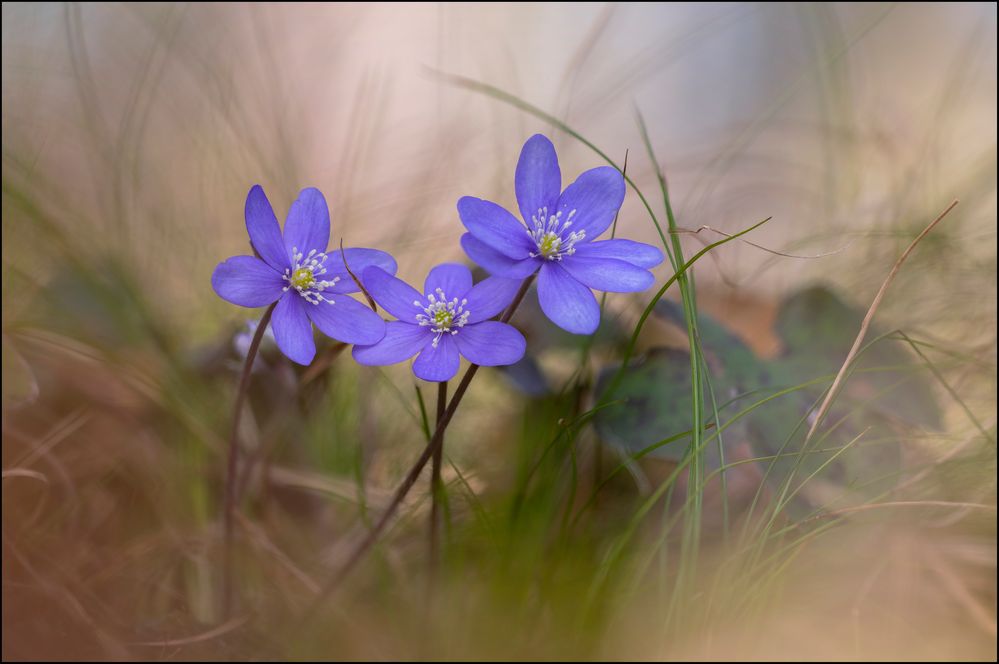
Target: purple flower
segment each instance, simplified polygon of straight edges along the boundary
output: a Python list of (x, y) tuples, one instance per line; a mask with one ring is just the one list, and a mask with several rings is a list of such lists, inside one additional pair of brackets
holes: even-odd
[(467, 196), (458, 201), (459, 216), (469, 232), (462, 236), (461, 245), (469, 257), (492, 274), (519, 280), (539, 271), (537, 287), (540, 305), (547, 317), (563, 329), (576, 334), (590, 334), (598, 328), (600, 315), (599, 306), (590, 289), (615, 292), (635, 292), (644, 290), (653, 284), (654, 278), (649, 269), (663, 262), (663, 253), (653, 246), (624, 239), (593, 241), (610, 226), (624, 199), (625, 183), (620, 172), (610, 166), (594, 168), (583, 173), (563, 191), (561, 187), (561, 174), (554, 146), (545, 136), (538, 134), (531, 137), (523, 147), (515, 173), (515, 189), (523, 224), (504, 208), (492, 202)]
[(414, 374), (423, 380), (438, 382), (447, 381), (457, 373), (461, 356), (476, 365), (496, 366), (513, 364), (522, 358), (526, 349), (526, 342), (522, 334), (510, 325), (490, 320), (510, 304), (520, 284), (519, 280), (490, 277), (473, 286), (471, 272), (465, 265), (445, 263), (432, 268), (425, 281), (423, 294), (378, 267), (365, 268), (362, 279), (366, 289), (379, 305), (399, 320), (387, 322), (385, 337), (373, 345), (354, 346), (353, 357), (361, 364), (378, 366), (397, 363), (419, 354), (412, 366)]
[[(343, 342), (369, 344), (379, 341), (385, 334), (385, 322), (370, 309), (346, 295), (360, 290), (347, 271), (339, 250), (325, 253), (330, 237), (330, 220), (326, 201), (318, 188), (303, 189), (288, 212), (283, 234), (270, 204), (261, 187), (255, 184), (248, 193), (245, 208), (245, 222), (252, 246), (258, 256), (233, 256), (217, 266), (212, 274), (212, 285), (218, 295), (229, 302), (243, 307), (262, 307), (277, 302), (271, 321), (275, 341), (282, 352), (296, 363), (308, 365), (315, 355), (312, 323), (324, 334)], [(351, 270), (357, 274), (366, 267), (378, 266), (394, 274), (397, 264), (388, 253), (371, 249), (353, 248), (343, 250)]]

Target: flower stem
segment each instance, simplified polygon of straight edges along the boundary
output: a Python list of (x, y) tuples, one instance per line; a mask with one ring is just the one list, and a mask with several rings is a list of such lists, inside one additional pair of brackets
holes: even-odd
[[(434, 574), (438, 565), (440, 512), (444, 489), (441, 477), (441, 471), (444, 442), (444, 434), (442, 430), (440, 443), (434, 452), (432, 458), (431, 492), (432, 500), (430, 523), (430, 563), (431, 573)], [(447, 404), (447, 381), (438, 382), (436, 426), (440, 428)]]
[[(479, 365), (472, 364), (465, 372), (445, 410), (438, 420), (437, 427), (431, 439), (398, 488), (384, 513), (368, 534), (354, 550), (345, 563), (321, 590), (303, 618), (303, 624), (313, 616), (325, 599), (335, 591), (358, 563), (362, 560), (378, 539), (411, 489), (425, 465), (442, 445), (444, 432), (462, 399), (471, 381), (479, 369)], [(511, 304), (500, 318), (500, 322), (508, 322), (526, 294), (533, 280), (534, 274), (525, 279)]]
[(242, 409), (246, 398), (253, 364), (276, 303), (267, 308), (258, 324), (248, 350), (238, 389), (233, 412), (232, 427), (228, 445), (228, 455), (226, 472), (223, 516), (224, 534), (223, 583), (222, 595), (223, 603), (222, 612), (224, 621), (230, 617), (232, 602), (232, 555), (233, 521), (236, 501), (238, 445), (238, 435)]

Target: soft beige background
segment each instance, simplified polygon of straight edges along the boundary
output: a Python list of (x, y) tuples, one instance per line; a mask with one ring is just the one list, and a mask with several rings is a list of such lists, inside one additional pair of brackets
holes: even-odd
[[(953, 251), (934, 264), (950, 276), (942, 293), (923, 283), (925, 307), (961, 300), (953, 257), (995, 266), (995, 188), (973, 184), (995, 162), (996, 33), (994, 5), (433, 5), (6, 5), (3, 9), (3, 102), (4, 178), (46, 191), (55, 214), (86, 251), (122, 245), (166, 307), (209, 307), (215, 317), (228, 311), (205, 286), (214, 263), (245, 248), (241, 203), (251, 183), (261, 182), (281, 215), (300, 187), (316, 185), (326, 193), (334, 215), (334, 235), (353, 245), (382, 247), (399, 257), (402, 276), (418, 280), (434, 261), (462, 258), (454, 203), (463, 194), (480, 195), (513, 207), (512, 175), (521, 143), (538, 130), (555, 138), (566, 179), (600, 162), (587, 148), (518, 110), (439, 80), (432, 68), (495, 84), (562, 118), (618, 160), (630, 149), (629, 169), (653, 200), (659, 199), (633, 116), (641, 108), (671, 186), (681, 227), (711, 226), (731, 233), (769, 215), (775, 218), (753, 238), (767, 247), (808, 256), (844, 249), (821, 260), (780, 259), (745, 245), (727, 247), (697, 271), (704, 285), (724, 280), (756, 295), (773, 296), (809, 279), (834, 280), (866, 302), (904, 242), (954, 197), (964, 199), (952, 221)], [(656, 235), (636, 196), (629, 194), (620, 224), (620, 234), (654, 243)], [(5, 261), (36, 261), (6, 241), (31, 232), (4, 224)], [(701, 245), (687, 238), (688, 252)]]

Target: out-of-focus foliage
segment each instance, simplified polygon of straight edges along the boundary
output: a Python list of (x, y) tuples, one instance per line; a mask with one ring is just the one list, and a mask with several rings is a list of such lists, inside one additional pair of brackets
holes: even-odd
[[(711, 370), (711, 384), (719, 410), (709, 412), (701, 425), (727, 426), (723, 439), (733, 445), (747, 440), (770, 482), (781, 485), (794, 472), (811, 477), (822, 490), (812, 492), (811, 501), (816, 507), (829, 498), (828, 485), (856, 489), (864, 496), (878, 495), (897, 481), (900, 469), (899, 437), (918, 429), (938, 430), (941, 421), (928, 368), (919, 366), (902, 341), (871, 330), (869, 345), (852, 368), (847, 388), (827, 416), (833, 430), (803, 448), (804, 438), (814, 418), (821, 398), (845, 359), (862, 322), (862, 313), (850, 308), (826, 288), (814, 287), (790, 295), (779, 307), (775, 325), (783, 349), (779, 357), (759, 360), (745, 344), (707, 315), (699, 321), (700, 342)], [(597, 386), (597, 402), (613, 402), (596, 415), (595, 425), (604, 439), (631, 454), (652, 448), (651, 453), (676, 458), (677, 445), (654, 447), (656, 443), (689, 429), (692, 402), (689, 384), (690, 358), (686, 350), (657, 349), (627, 368), (615, 390), (608, 391), (620, 367), (604, 368)], [(659, 302), (655, 313), (674, 324), (683, 326), (683, 314), (673, 302)], [(723, 465), (717, 443), (710, 443), (706, 451), (712, 471)], [(726, 421), (740, 414), (732, 427)], [(705, 388), (705, 402), (712, 402)]]

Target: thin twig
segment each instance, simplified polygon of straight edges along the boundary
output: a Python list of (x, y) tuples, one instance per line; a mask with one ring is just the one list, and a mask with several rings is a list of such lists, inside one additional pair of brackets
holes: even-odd
[(235, 509), (236, 497), (238, 446), (238, 434), (241, 415), (249, 384), (253, 363), (275, 306), (276, 302), (268, 307), (260, 320), (248, 350), (240, 382), (234, 407), (231, 433), (228, 446), (228, 456), (226, 473), (223, 520), (224, 524), (223, 591), (223, 619), (229, 619), (232, 601), (232, 560), (233, 514)]
[(959, 202), (955, 200), (927, 226), (911, 243), (895, 263), (876, 295), (864, 318), (859, 332), (850, 351), (836, 376), (821, 405), (805, 439), (802, 449), (806, 448), (837, 394), (840, 385), (865, 339), (870, 324), (886, 292), (902, 265), (918, 244)]

